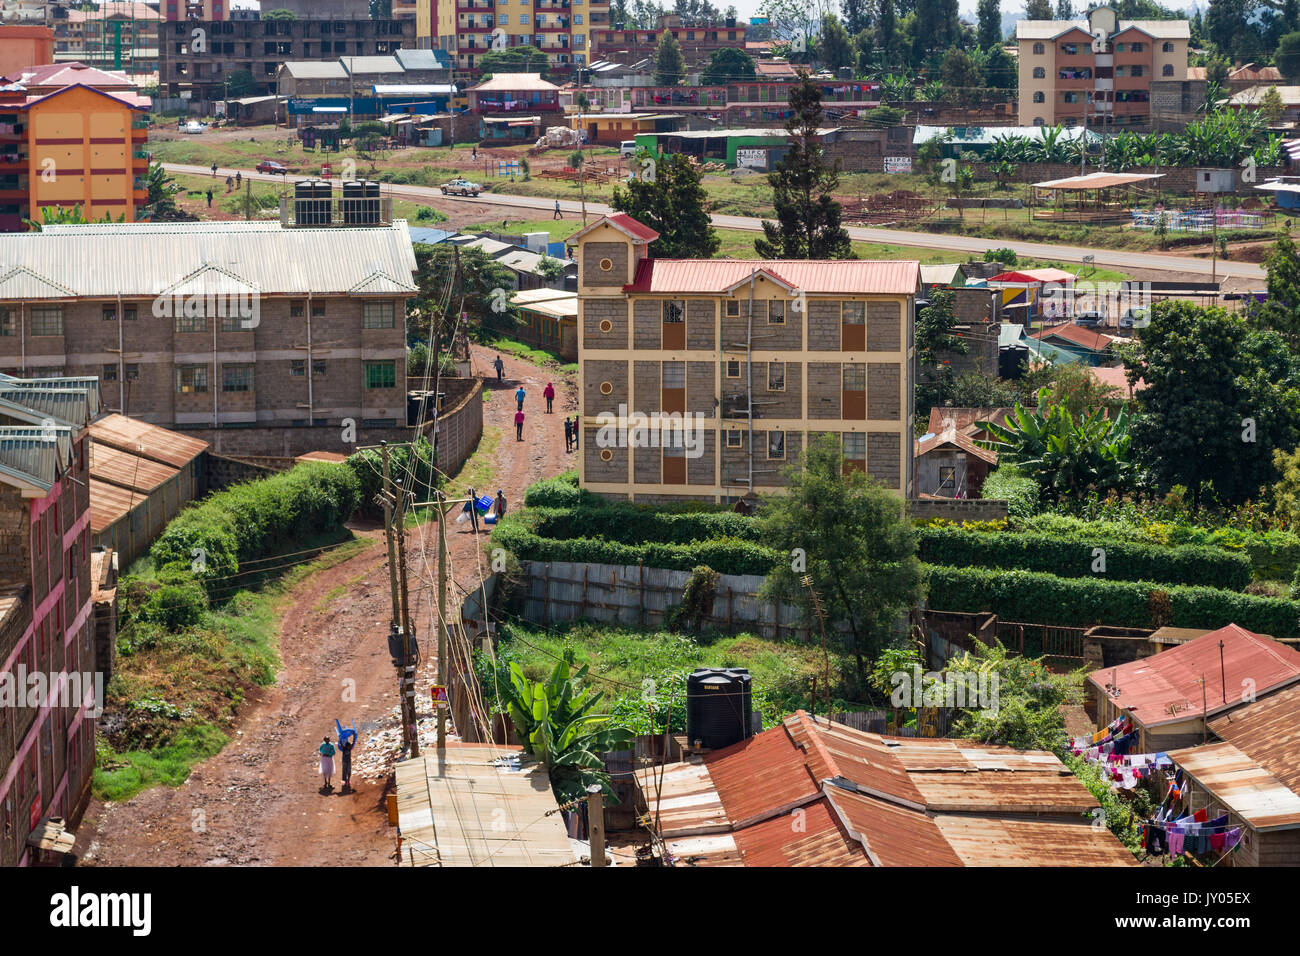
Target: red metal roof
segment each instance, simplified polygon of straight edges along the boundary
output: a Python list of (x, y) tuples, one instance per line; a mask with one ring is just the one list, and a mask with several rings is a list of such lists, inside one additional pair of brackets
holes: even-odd
[(933, 818), (923, 812), (909, 809), (859, 793), (828, 785), (827, 796), (847, 830), (863, 842), (873, 865), (890, 867), (907, 866), (961, 866), (962, 862), (939, 830)]
[(1006, 407), (988, 407), (986, 408), (933, 406), (931, 410), (927, 431), (934, 434), (940, 434), (950, 425), (958, 432), (965, 432), (969, 434), (978, 430), (973, 426), (980, 421), (990, 421), (1001, 424), (1014, 412), (1014, 408)]
[(736, 831), (733, 838), (744, 866), (771, 867), (810, 866), (863, 867), (872, 865), (863, 847), (846, 832), (825, 797), (795, 811)]
[(857, 787), (919, 808), (923, 806), (922, 796), (908, 776), (907, 772), (884, 738), (810, 717), (802, 710), (784, 720), (785, 729), (797, 746), (805, 751), (809, 772), (819, 781), (840, 778), (850, 781)]
[(672, 294), (677, 293), (715, 294), (747, 281), (755, 271), (767, 272), (789, 287), (806, 293), (851, 295), (874, 294), (909, 295), (918, 292), (920, 280), (920, 263), (910, 260), (803, 260), (647, 259), (639, 263), (634, 281), (623, 288), (625, 292)]
[(930, 435), (925, 438), (916, 440), (914, 447), (914, 457), (921, 457), (937, 450), (947, 445), (955, 446), (965, 453), (992, 465), (997, 464), (997, 452), (980, 447), (968, 436), (958, 433), (948, 435)]
[[(1149, 657), (1091, 673), (1087, 678), (1119, 708), (1132, 713), (1135, 719), (1148, 728), (1200, 717), (1207, 709), (1210, 716), (1244, 704), (1243, 693), (1251, 688), (1257, 696), (1300, 681), (1300, 653), (1267, 637), (1232, 624)], [(1107, 684), (1118, 688), (1117, 695), (1106, 690)], [(1223, 642), (1221, 668), (1219, 643)]]
[(1040, 269), (1012, 271), (1001, 273), (986, 281), (1016, 284), (1031, 284), (1051, 282), (1065, 284), (1069, 284), (1075, 282), (1075, 275), (1063, 270), (1048, 267)]
[(704, 762), (728, 818), (733, 826), (738, 828), (789, 811), (820, 796), (820, 788), (810, 772), (804, 755), (783, 728), (777, 727), (705, 756)]
[(1065, 323), (1044, 328), (1030, 334), (1032, 338), (1043, 341), (1053, 337), (1059, 338), (1093, 351), (1102, 351), (1109, 347), (1114, 340), (1112, 336), (1086, 329), (1072, 323)]

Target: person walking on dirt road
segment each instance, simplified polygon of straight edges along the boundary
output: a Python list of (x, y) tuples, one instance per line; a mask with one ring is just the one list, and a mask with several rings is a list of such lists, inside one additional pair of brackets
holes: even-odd
[(351, 769), (351, 753), (355, 743), (355, 733), (346, 730), (340, 738), (339, 747), (341, 754), (341, 769), (342, 793), (351, 791), (350, 781)]
[(507, 501), (502, 489), (499, 489), (496, 498), (495, 503), (498, 522), (505, 516), (507, 508)]
[(218, 164), (214, 161), (211, 167), (212, 177), (215, 178), (217, 174), (218, 168)]
[(572, 451), (573, 437), (573, 429), (569, 418), (564, 417), (565, 451), (567, 453)]
[(553, 220), (562, 220), (562, 214), (559, 200), (556, 200), (554, 209), (554, 213)]
[(517, 410), (522, 411), (526, 395), (526, 391), (522, 385), (516, 391), (515, 396), (518, 406)]
[(573, 450), (576, 451), (579, 449), (579, 433), (580, 431), (579, 424), (576, 414), (572, 420)]
[(555, 395), (555, 390), (552, 383), (548, 382), (544, 388), (543, 395), (546, 401), (546, 413), (550, 415), (553, 411), (553, 402)]
[(523, 442), (522, 433), (525, 417), (525, 416), (522, 410), (522, 400), (520, 406), (515, 415), (515, 422), (517, 437), (517, 441)]
[(323, 792), (329, 792), (332, 788), (332, 777), (334, 773), (334, 764), (333, 759), (335, 752), (335, 747), (329, 742), (329, 737), (325, 736), (318, 750), (320, 757), (320, 770), (324, 780)]
[(504, 383), (504, 363), (499, 354), (498, 354), (493, 364), (496, 371), (498, 383)]

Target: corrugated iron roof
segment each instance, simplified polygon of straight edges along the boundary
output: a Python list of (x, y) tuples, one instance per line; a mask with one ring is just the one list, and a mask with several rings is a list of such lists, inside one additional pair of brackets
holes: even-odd
[(716, 294), (745, 282), (756, 272), (767, 272), (790, 288), (811, 294), (865, 295), (872, 294), (912, 295), (918, 291), (920, 279), (919, 262), (907, 260), (764, 260), (646, 259), (639, 263), (634, 281), (623, 288), (625, 292), (670, 294), (679, 293)]
[(1107, 829), (1094, 827), (1090, 820), (1077, 818), (1035, 819), (970, 815), (937, 814), (933, 821), (946, 843), (965, 866), (1074, 866), (1107, 867), (1140, 865)]
[(93, 440), (90, 445), (89, 474), (98, 481), (148, 494), (160, 487), (178, 474), (178, 469), (110, 446), (96, 444)]
[(826, 786), (826, 793), (842, 824), (864, 847), (873, 865), (888, 867), (927, 866), (961, 866), (961, 861), (938, 829), (933, 819), (924, 812), (908, 809), (886, 801), (832, 786)]
[(888, 797), (898, 802), (919, 808), (923, 805), (923, 798), (885, 738), (827, 722), (822, 718), (814, 718), (799, 710), (783, 722), (791, 738), (805, 751), (808, 767), (817, 780), (848, 780), (858, 789)]
[(773, 729), (704, 756), (704, 763), (731, 825), (737, 828), (787, 812), (816, 799), (820, 793), (819, 783), (810, 772), (803, 753), (782, 727)]
[(1228, 809), (1257, 830), (1300, 828), (1300, 796), (1232, 744), (1221, 742), (1172, 751), (1167, 755), (1181, 768)]
[(1300, 683), (1263, 697), (1252, 703), (1246, 704), (1210, 721), (1209, 730), (1258, 762), (1263, 768), (1293, 791), (1300, 794)]
[(616, 212), (602, 217), (572, 235), (565, 241), (572, 246), (582, 237), (602, 225), (609, 225), (617, 229), (639, 243), (649, 243), (660, 237), (658, 233), (626, 213)]
[[(1092, 672), (1087, 678), (1105, 696), (1147, 728), (1156, 727), (1203, 716), (1207, 704), (1210, 716), (1244, 704), (1242, 688), (1250, 685), (1258, 696), (1300, 681), (1300, 652), (1268, 638), (1232, 624), (1143, 659)], [(1107, 691), (1108, 684), (1118, 689), (1118, 694)], [(1221, 667), (1219, 642), (1223, 642)]]
[[(108, 223), (49, 226), (38, 232), (0, 234), (0, 300), (29, 299), (152, 297), (181, 286), (207, 271), (216, 271), (264, 294), (347, 294), (371, 278), (382, 278), (406, 291), (413, 292), (414, 252), (405, 221), (399, 220), (386, 227), (282, 227), (278, 222)], [(29, 277), (36, 276), (48, 285), (29, 290)], [(21, 290), (11, 285), (11, 280), (20, 280)]]
[(733, 835), (742, 865), (757, 867), (806, 867), (810, 866), (863, 867), (872, 865), (862, 847), (846, 830), (824, 797), (796, 811), (797, 816), (787, 814), (737, 831)]
[(1064, 323), (1039, 330), (1030, 334), (1032, 338), (1042, 341), (1054, 337), (1063, 339), (1091, 351), (1100, 352), (1110, 347), (1114, 340), (1111, 336), (1084, 328), (1072, 323)]
[(90, 433), (94, 444), (107, 446), (134, 453), (147, 459), (180, 468), (200, 455), (210, 447), (209, 443), (189, 435), (171, 430), (117, 413), (111, 413), (90, 424)]
[(0, 426), (0, 480), (27, 488), (33, 487), (48, 492), (57, 480), (72, 464), (72, 445), (70, 429), (65, 426), (43, 425), (34, 427)]
[(495, 73), (491, 78), (471, 87), (469, 92), (543, 92), (558, 91), (560, 87), (543, 79), (539, 73)]
[(145, 494), (97, 480), (92, 477), (89, 482), (90, 502), (90, 522), (92, 534), (98, 534), (126, 516), (135, 507), (147, 499)]
[(1166, 174), (1114, 173), (1097, 172), (1088, 174), (1034, 183), (1033, 187), (1066, 191), (1078, 191), (1104, 189), (1144, 182), (1163, 177)]

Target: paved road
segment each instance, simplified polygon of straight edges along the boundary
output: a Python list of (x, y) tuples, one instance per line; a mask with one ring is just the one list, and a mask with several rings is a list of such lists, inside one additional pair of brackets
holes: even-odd
[[(1212, 266), (1211, 260), (1179, 255), (1002, 240), (996, 240), (997, 246), (1010, 248), (1021, 256), (1034, 259), (1079, 263), (1086, 256), (1093, 256), (1095, 266), (1127, 271), (1138, 270), (1167, 271), (1211, 278)], [(848, 232), (852, 240), (981, 254), (995, 242), (984, 238), (889, 229), (849, 227)], [(554, 212), (555, 200), (550, 198), (484, 193), (477, 197), (458, 198), (458, 202), (532, 209), (545, 213)], [(1215, 273), (1220, 280), (1231, 277), (1263, 280), (1266, 274), (1259, 264), (1220, 260)], [(716, 227), (755, 232), (761, 231), (761, 220), (753, 217), (714, 215), (711, 220)], [(390, 187), (393, 197), (420, 201), (444, 196), (434, 187), (394, 185)], [(212, 169), (189, 165), (163, 164), (169, 172), (190, 175), (210, 175)], [(269, 182), (283, 182), (285, 177), (241, 171), (245, 178)], [(564, 214), (580, 214), (580, 202), (561, 199), (560, 206)], [(606, 204), (586, 203), (587, 215), (601, 215), (612, 211)], [(217, 179), (223, 182), (226, 176), (235, 174), (235, 169), (219, 169)]]

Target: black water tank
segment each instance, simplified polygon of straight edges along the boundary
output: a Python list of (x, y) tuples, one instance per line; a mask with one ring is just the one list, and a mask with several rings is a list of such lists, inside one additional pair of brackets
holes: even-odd
[(752, 678), (747, 669), (702, 669), (691, 672), (687, 680), (687, 739), (693, 745), (698, 741), (705, 748), (718, 749), (731, 745), (752, 735), (751, 713), (752, 709)]
[(350, 225), (363, 224), (363, 204), (364, 184), (358, 180), (354, 182), (344, 182), (342, 188), (342, 207), (344, 222)]

